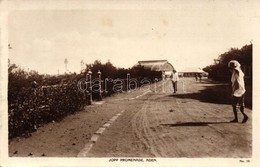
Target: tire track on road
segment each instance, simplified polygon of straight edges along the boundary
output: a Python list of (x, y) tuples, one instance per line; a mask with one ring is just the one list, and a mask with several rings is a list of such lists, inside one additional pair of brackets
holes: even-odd
[(132, 124), (134, 132), (134, 133), (139, 140), (143, 143), (145, 147), (144, 149), (149, 149), (152, 155), (154, 156), (158, 156), (158, 153), (151, 144), (147, 137), (148, 133), (147, 135), (146, 127), (148, 126), (146, 121), (144, 117), (144, 115), (147, 110), (148, 104), (146, 104), (150, 101), (146, 100), (143, 105), (141, 110), (138, 111), (134, 116), (132, 120)]
[[(165, 138), (165, 135), (161, 135), (159, 124), (160, 124), (159, 116), (158, 111), (160, 112), (165, 111), (163, 112), (168, 112), (168, 107), (159, 100), (165, 98), (165, 93), (162, 93), (162, 91), (160, 88), (159, 93), (155, 94), (151, 94), (151, 95), (143, 104), (143, 106), (141, 110), (137, 112), (137, 113), (133, 118), (133, 128), (138, 139), (142, 141), (146, 147), (150, 149), (151, 153), (156, 157), (167, 157), (167, 151), (168, 151), (170, 147), (172, 147), (174, 140), (170, 138), (172, 140), (169, 142), (169, 138)], [(174, 144), (176, 149), (177, 148), (177, 144)], [(153, 120), (150, 123), (149, 120)]]

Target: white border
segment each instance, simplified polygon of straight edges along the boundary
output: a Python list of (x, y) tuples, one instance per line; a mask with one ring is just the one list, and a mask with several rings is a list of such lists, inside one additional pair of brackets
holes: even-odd
[[(170, 10), (174, 5), (174, 3), (189, 3), (190, 0), (183, 1), (179, 0), (166, 1), (152, 0), (153, 1), (143, 0), (139, 1), (135, 0), (134, 1), (120, 0), (122, 1), (111, 0), (107, 1), (103, 0), (44, 0), (36, 1), (30, 0), (14, 0), (10, 1), (0, 1), (1, 27), (0, 35), (1, 39), (1, 45), (0, 49), (1, 53), (0, 62), (1, 67), (0, 72), (1, 81), (0, 86), (1, 97), (0, 106), (1, 111), (0, 120), (0, 133), (1, 148), (0, 151), (0, 166), (69, 166), (256, 166), (259, 162), (258, 157), (260, 157), (259, 150), (260, 150), (259, 135), (260, 122), (259, 117), (260, 108), (256, 103), (260, 101), (258, 94), (260, 90), (258, 79), (259, 79), (257, 74), (260, 74), (258, 59), (259, 47), (259, 42), (257, 38), (260, 35), (258, 30), (260, 26), (259, 22), (260, 18), (259, 6), (260, 2), (256, 0), (249, 0), (248, 3), (251, 3), (252, 10), (255, 11), (255, 17), (251, 18), (255, 24), (255, 26), (252, 33), (254, 37), (253, 42), (253, 90), (253, 158), (249, 159), (251, 163), (240, 163), (244, 159), (232, 158), (157, 158), (157, 163), (119, 162), (109, 163), (107, 158), (16, 158), (8, 157), (7, 114), (7, 57), (8, 49), (6, 45), (8, 41), (7, 25), (8, 13), (13, 10), (71, 10), (73, 9), (78, 10), (99, 10), (110, 9), (119, 10), (130, 9), (141, 10), (145, 9), (156, 10)], [(231, 3), (242, 2), (240, 1), (234, 1), (230, 0), (224, 2)], [(221, 3), (224, 1), (214, 2), (217, 3)]]

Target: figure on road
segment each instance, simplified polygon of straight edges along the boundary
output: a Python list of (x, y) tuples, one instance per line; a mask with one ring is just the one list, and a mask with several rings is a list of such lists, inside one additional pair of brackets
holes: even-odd
[(198, 79), (198, 74), (196, 72), (195, 77), (196, 82)]
[(202, 73), (200, 73), (198, 75), (200, 83), (202, 80)]
[(238, 110), (240, 110), (244, 117), (242, 123), (244, 123), (248, 120), (248, 116), (245, 114), (244, 109), (245, 105), (244, 104), (244, 95), (245, 91), (244, 74), (241, 69), (241, 66), (239, 62), (235, 60), (231, 60), (228, 64), (228, 66), (230, 70), (232, 73), (231, 79), (232, 87), (232, 106), (234, 115), (234, 119), (230, 122), (238, 122), (238, 118), (237, 114)]
[(178, 76), (178, 72), (177, 74), (176, 70), (173, 70), (171, 74), (171, 78), (173, 86), (174, 92), (175, 94), (177, 91), (177, 81), (179, 80)]

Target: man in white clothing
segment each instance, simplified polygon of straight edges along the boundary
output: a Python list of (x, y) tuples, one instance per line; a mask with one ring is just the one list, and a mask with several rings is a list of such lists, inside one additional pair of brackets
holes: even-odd
[(245, 87), (244, 78), (244, 74), (241, 69), (240, 64), (239, 62), (235, 60), (231, 60), (228, 64), (228, 66), (230, 70), (232, 73), (231, 79), (232, 87), (232, 105), (234, 116), (235, 118), (230, 122), (238, 122), (238, 120), (237, 111), (240, 110), (244, 117), (242, 123), (244, 123), (248, 120), (248, 116), (245, 114), (244, 109), (245, 106), (244, 101)]
[(173, 86), (174, 92), (175, 94), (177, 91), (177, 81), (179, 80), (178, 76), (178, 72), (177, 74), (176, 70), (173, 70), (171, 74), (171, 78)]

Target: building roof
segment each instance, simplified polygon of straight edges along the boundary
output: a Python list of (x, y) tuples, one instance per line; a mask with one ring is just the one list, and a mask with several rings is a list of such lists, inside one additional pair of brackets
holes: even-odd
[(149, 60), (145, 61), (138, 61), (137, 65), (140, 65), (146, 67), (144, 68), (149, 68), (154, 71), (170, 71), (174, 70), (174, 67), (166, 60)]

